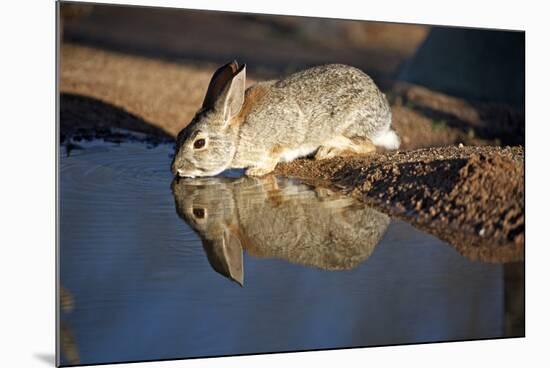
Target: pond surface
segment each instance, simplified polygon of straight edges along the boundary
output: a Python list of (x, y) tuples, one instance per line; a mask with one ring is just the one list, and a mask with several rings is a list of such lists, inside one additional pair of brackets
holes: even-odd
[(148, 146), (144, 143), (121, 143), (89, 142), (67, 154), (66, 145), (60, 148), (60, 224), (59, 269), (61, 292), (60, 329), (61, 363), (65, 365), (213, 356), (504, 337), (523, 333), (509, 328), (508, 298), (511, 294), (505, 265), (473, 262), (459, 255), (450, 245), (347, 197), (291, 179), (227, 177), (173, 181), (169, 168), (173, 145)]

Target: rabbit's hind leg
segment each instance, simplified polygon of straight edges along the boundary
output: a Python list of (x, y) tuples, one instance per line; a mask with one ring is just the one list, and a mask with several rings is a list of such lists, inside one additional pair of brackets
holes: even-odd
[(372, 142), (366, 138), (354, 137), (355, 138), (338, 137), (322, 145), (317, 151), (315, 155), (315, 160), (323, 160), (338, 156), (347, 156), (368, 154), (375, 151), (376, 149)]
[(340, 155), (344, 151), (348, 150), (351, 145), (353, 144), (351, 140), (347, 138), (342, 136), (338, 136), (327, 141), (322, 144), (318, 149), (314, 157), (316, 161), (317, 160), (322, 160), (332, 158)]
[(361, 137), (355, 137), (350, 139), (352, 143), (353, 144), (349, 147), (348, 151), (352, 151), (349, 153), (360, 155), (364, 155), (369, 154), (376, 151), (376, 147), (375, 146), (370, 139)]

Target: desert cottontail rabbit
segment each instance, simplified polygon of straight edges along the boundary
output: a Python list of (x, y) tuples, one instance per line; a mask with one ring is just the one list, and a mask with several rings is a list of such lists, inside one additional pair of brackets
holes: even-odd
[(176, 152), (172, 164), (172, 172), (176, 175), (190, 177), (215, 175), (229, 168), (246, 168), (246, 175), (259, 176), (271, 172), (278, 162), (315, 154), (315, 159), (323, 159), (340, 155), (368, 153), (375, 150), (375, 145), (393, 149), (399, 148), (399, 138), (391, 128), (391, 111), (386, 99), (368, 75), (353, 67), (336, 64), (315, 67), (293, 74), (283, 80), (262, 82), (245, 89), (245, 66), (234, 61), (219, 68), (212, 77), (202, 106), (190, 123), (178, 134)]

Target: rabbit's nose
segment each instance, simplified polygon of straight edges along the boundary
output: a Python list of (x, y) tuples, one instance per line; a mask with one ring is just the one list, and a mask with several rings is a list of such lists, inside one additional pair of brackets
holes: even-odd
[(184, 170), (180, 169), (177, 169), (177, 173), (180, 177), (184, 176)]

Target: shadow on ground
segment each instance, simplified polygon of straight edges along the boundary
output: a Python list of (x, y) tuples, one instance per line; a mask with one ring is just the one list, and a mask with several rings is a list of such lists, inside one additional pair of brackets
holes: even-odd
[(112, 129), (112, 128), (131, 131), (145, 134), (153, 139), (171, 141), (173, 140), (172, 136), (162, 129), (121, 108), (94, 98), (73, 94), (65, 93), (61, 93), (59, 102), (60, 120), (60, 139), (62, 143), (67, 137), (77, 137), (81, 139), (106, 138), (115, 138), (119, 135), (125, 134)]
[(393, 106), (402, 106), (431, 121), (435, 130), (446, 131), (456, 130), (463, 143), (477, 145), (481, 144), (510, 145), (525, 145), (525, 122), (524, 111), (505, 104), (474, 101), (455, 97), (428, 89), (424, 87), (403, 82), (397, 82), (392, 91)]

